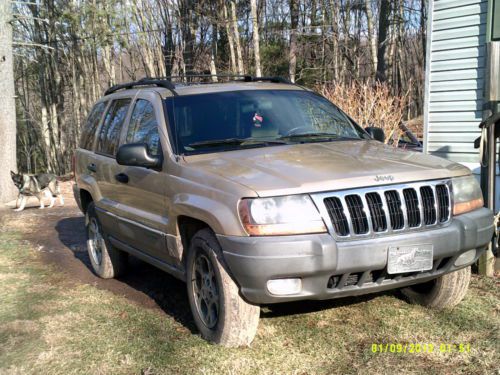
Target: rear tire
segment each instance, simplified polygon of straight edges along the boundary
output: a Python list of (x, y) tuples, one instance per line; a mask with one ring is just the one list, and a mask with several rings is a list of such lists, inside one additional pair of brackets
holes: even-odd
[(246, 346), (250, 344), (254, 338), (257, 330), (260, 312), (260, 307), (250, 304), (243, 300), (239, 293), (239, 288), (230, 276), (222, 256), (222, 250), (213, 232), (209, 229), (202, 229), (192, 237), (187, 258), (187, 288), (189, 301), (194, 320), (203, 338), (209, 341), (228, 347)]
[(85, 220), (87, 237), (87, 248), (92, 267), (95, 273), (100, 277), (106, 279), (117, 277), (125, 272), (127, 261), (127, 254), (117, 249), (110, 244), (106, 237), (95, 211), (95, 206), (94, 202), (90, 202), (87, 207)]
[(467, 292), (471, 276), (471, 266), (446, 274), (434, 280), (421, 284), (416, 285), (401, 289), (402, 293), (407, 297), (410, 302), (439, 310), (447, 308), (451, 308), (459, 304), (463, 299)]

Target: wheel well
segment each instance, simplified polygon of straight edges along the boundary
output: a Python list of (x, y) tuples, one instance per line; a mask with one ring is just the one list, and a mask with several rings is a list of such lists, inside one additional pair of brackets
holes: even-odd
[(184, 250), (183, 253), (183, 258), (184, 260), (190, 245), (191, 239), (195, 233), (202, 229), (211, 227), (208, 224), (200, 220), (191, 217), (185, 216), (178, 216), (178, 226), (180, 237), (181, 235), (182, 246)]
[(93, 201), (93, 199), (91, 195), (88, 191), (81, 189), (80, 192), (80, 199), (82, 207), (83, 212), (86, 213), (89, 203)]

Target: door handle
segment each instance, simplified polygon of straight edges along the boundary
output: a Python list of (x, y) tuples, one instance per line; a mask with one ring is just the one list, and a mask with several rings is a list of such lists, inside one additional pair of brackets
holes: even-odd
[(118, 173), (120, 174), (115, 175), (115, 178), (118, 182), (123, 183), (128, 183), (129, 179), (128, 175), (127, 175), (123, 173)]
[(92, 163), (87, 165), (87, 169), (92, 172), (96, 172), (97, 171), (97, 167), (96, 164)]

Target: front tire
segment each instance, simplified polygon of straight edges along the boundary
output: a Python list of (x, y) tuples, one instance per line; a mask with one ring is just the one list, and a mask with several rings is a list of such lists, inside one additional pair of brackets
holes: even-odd
[(401, 289), (402, 293), (407, 297), (410, 302), (439, 310), (447, 308), (451, 308), (459, 304), (463, 299), (467, 292), (471, 276), (471, 268), (470, 266), (444, 275), (438, 278), (422, 284), (415, 285)]
[(241, 298), (238, 287), (229, 274), (222, 256), (222, 251), (218, 242), (212, 231), (208, 229), (202, 229), (192, 237), (187, 258), (187, 289), (189, 301), (194, 320), (203, 338), (209, 341), (229, 347), (233, 347), (249, 345), (254, 338), (257, 330), (260, 312), (259, 306), (249, 304)]
[(87, 237), (87, 248), (92, 267), (95, 273), (100, 277), (105, 279), (114, 278), (124, 273), (127, 262), (127, 254), (113, 247), (107, 240), (95, 211), (95, 205), (92, 201), (87, 207), (85, 220)]

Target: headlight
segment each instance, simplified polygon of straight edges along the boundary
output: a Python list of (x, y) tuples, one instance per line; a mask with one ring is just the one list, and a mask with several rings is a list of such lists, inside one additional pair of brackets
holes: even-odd
[(249, 235), (257, 236), (274, 235), (285, 235), (315, 233), (322, 233), (327, 231), (323, 221), (317, 209), (308, 195), (297, 195), (293, 196), (289, 196), (269, 198), (244, 199), (240, 201), (239, 208), (240, 218), (245, 229)]
[(481, 189), (475, 177), (471, 175), (469, 176), (461, 177), (452, 179), (453, 201), (454, 201), (453, 214), (458, 215), (483, 207), (483, 198)]

